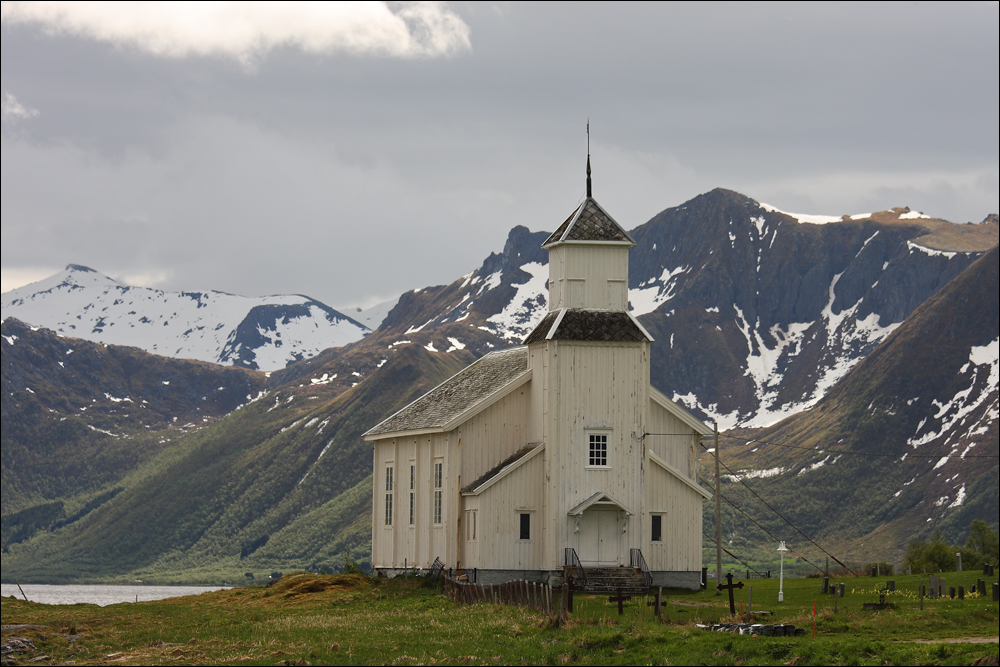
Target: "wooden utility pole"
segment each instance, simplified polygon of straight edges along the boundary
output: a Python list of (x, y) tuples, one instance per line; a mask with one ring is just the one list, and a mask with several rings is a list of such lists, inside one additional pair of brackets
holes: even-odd
[[(721, 541), (721, 505), (720, 482), (719, 441), (718, 427), (717, 422), (714, 422), (714, 443), (715, 465), (715, 508), (716, 530), (716, 579), (717, 585), (721, 584), (721, 556), (722, 552)], [(722, 593), (717, 587), (716, 595)]]

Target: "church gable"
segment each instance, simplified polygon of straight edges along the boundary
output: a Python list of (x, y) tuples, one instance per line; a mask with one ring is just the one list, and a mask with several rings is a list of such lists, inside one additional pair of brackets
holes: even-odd
[(690, 428), (696, 433), (707, 436), (712, 434), (712, 430), (689, 412), (654, 387), (650, 386), (649, 393), (651, 406), (657, 406), (665, 410), (668, 414), (677, 419), (686, 426)]
[(462, 489), (462, 493), (466, 495), (478, 495), (541, 452), (544, 448), (544, 443), (530, 443)]
[(449, 430), (457, 425), (456, 420), (471, 416), (505, 394), (509, 390), (530, 378), (530, 372), (527, 367), (527, 348), (519, 348), (490, 353), (475, 362), (401, 410), (366, 432), (363, 436), (366, 440), (374, 440), (405, 432), (428, 432)]

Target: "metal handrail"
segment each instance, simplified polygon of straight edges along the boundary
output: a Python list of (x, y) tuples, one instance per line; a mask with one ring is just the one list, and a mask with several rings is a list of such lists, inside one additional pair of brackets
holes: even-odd
[(632, 568), (641, 569), (645, 583), (648, 588), (652, 586), (652, 576), (640, 548), (630, 548), (630, 565)]
[(564, 566), (567, 568), (574, 568), (575, 572), (578, 576), (578, 583), (583, 586), (587, 586), (586, 573), (578, 556), (574, 548), (569, 547), (564, 549)]

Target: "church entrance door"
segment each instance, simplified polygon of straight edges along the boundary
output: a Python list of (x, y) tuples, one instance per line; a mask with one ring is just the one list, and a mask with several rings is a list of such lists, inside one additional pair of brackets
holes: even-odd
[(580, 528), (578, 534), (578, 556), (585, 567), (614, 567), (620, 565), (620, 550), (619, 509), (591, 508), (584, 512), (580, 518)]

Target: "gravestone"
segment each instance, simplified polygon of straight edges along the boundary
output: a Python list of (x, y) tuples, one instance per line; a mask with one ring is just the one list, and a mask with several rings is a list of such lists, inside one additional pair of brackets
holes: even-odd
[(577, 591), (582, 590), (582, 587), (576, 585), (574, 578), (570, 577), (567, 581), (566, 587), (568, 592), (567, 595), (567, 612), (573, 613), (574, 593)]
[(938, 578), (938, 586), (937, 597), (943, 597), (946, 593), (947, 588), (946, 587), (946, 583), (944, 578)]
[(735, 588), (743, 589), (743, 582), (733, 583), (733, 575), (731, 572), (726, 574), (727, 584), (718, 583), (716, 587), (718, 591), (728, 590), (731, 616), (735, 616), (736, 613), (734, 596), (733, 592)]
[(985, 580), (980, 577), (977, 581), (977, 586), (976, 590), (980, 595), (985, 596), (986, 592)]
[(960, 600), (964, 600), (965, 595), (965, 591), (964, 586), (959, 585), (958, 590), (958, 599)]
[(657, 618), (661, 618), (661, 609), (662, 589), (660, 586), (657, 592), (653, 601), (647, 601), (647, 606), (654, 606), (654, 614)]
[(956, 589), (953, 585), (952, 587), (949, 587), (949, 596), (951, 599), (955, 599), (956, 595)]
[(608, 601), (611, 602), (617, 602), (618, 610), (619, 615), (623, 615), (623, 601), (631, 601), (631, 595), (627, 596), (623, 595), (623, 591), (620, 586), (617, 590), (617, 595), (613, 596), (609, 596)]
[(995, 602), (1000, 602), (1000, 583), (992, 583), (992, 600)]
[(845, 593), (846, 584), (844, 583), (840, 583), (838, 587), (839, 589), (839, 595), (840, 597), (844, 597)]
[(937, 579), (934, 575), (930, 575), (927, 590), (927, 597), (932, 599), (936, 597), (937, 587)]
[(826, 595), (829, 591), (829, 577), (824, 577), (823, 579), (822, 588), (822, 593)]

